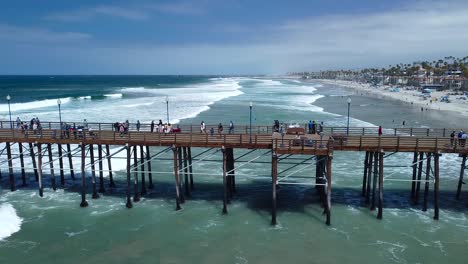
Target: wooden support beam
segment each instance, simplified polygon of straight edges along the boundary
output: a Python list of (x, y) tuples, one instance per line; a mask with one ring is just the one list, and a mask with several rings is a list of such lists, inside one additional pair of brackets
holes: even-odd
[(380, 151), (379, 156), (379, 191), (378, 210), (377, 219), (382, 219), (383, 209), (383, 179), (384, 161), (384, 153)]
[(10, 142), (6, 142), (7, 153), (8, 165), (9, 170), (9, 174), (10, 190), (15, 192), (16, 188), (14, 174), (12, 160), (11, 149)]
[(278, 158), (276, 154), (276, 153), (273, 152), (272, 157), (272, 216), (271, 223), (272, 225), (276, 225), (277, 223), (277, 203), (276, 199), (277, 199), (276, 193), (277, 179), (277, 168)]
[[(179, 169), (183, 168), (182, 153), (182, 147), (177, 147), (178, 155), (178, 167)], [(186, 179), (181, 177), (180, 184), (180, 188), (182, 189), (184, 185), (185, 189), (185, 193), (187, 193), (187, 188), (188, 188)], [(183, 203), (185, 202), (185, 198), (183, 193), (181, 193), (181, 203)], [(183, 185), (182, 183), (183, 181)]]
[[(108, 144), (106, 144), (106, 156), (108, 164), (109, 178), (109, 187), (113, 188), (115, 185), (113, 178), (112, 166), (110, 152), (110, 148)], [(127, 149), (129, 148), (127, 144)]]
[[(127, 196), (126, 206), (127, 208), (131, 208), (133, 207), (131, 199), (131, 148), (127, 143), (126, 147), (127, 153), (127, 181), (126, 198)], [(108, 150), (109, 145), (106, 145), (107, 151), (108, 161), (109, 159), (109, 148)]]
[(431, 158), (432, 154), (431, 153), (427, 153), (426, 171), (425, 184), (424, 193), (423, 206), (422, 211), (426, 211), (427, 209), (427, 205), (429, 189), (429, 180), (431, 169)]
[(191, 151), (191, 147), (188, 147), (188, 157), (190, 178), (190, 183), (191, 191), (195, 190), (194, 189), (193, 175), (192, 158)]
[(55, 177), (54, 168), (52, 152), (52, 148), (50, 143), (48, 143), (47, 146), (48, 153), (49, 159), (49, 164), (51, 175), (51, 179), (52, 187), (55, 192), (56, 189), (56, 181)]
[(376, 206), (376, 191), (377, 183), (378, 177), (377, 179), (378, 173), (379, 154), (378, 152), (374, 152), (374, 164), (373, 173), (372, 192), (372, 198), (370, 210), (372, 211), (375, 210)]
[(176, 210), (180, 210), (181, 209), (180, 202), (181, 204), (180, 197), (180, 193), (179, 186), (180, 188), (179, 181), (178, 165), (177, 158), (177, 149), (175, 145), (172, 146), (173, 153), (173, 157), (174, 175), (175, 179), (176, 197)]
[(144, 150), (143, 146), (140, 146), (140, 161), (141, 165), (138, 170), (142, 172), (140, 172), (141, 176), (141, 194), (142, 196), (147, 194), (146, 184), (145, 173), (145, 165), (144, 167), (145, 159)]
[(369, 156), (368, 171), (367, 186), (365, 204), (368, 205), (369, 205), (370, 201), (371, 185), (372, 181), (372, 175), (373, 163), (374, 153), (370, 151)]
[(414, 203), (416, 204), (419, 202), (419, 198), (420, 188), (422, 176), (422, 172), (424, 161), (423, 162), (424, 154), (423, 152), (420, 152), (419, 155), (418, 173), (417, 179), (416, 188), (414, 199)]
[(188, 170), (188, 161), (187, 148), (185, 147), (183, 147), (183, 163), (184, 169), (185, 187), (185, 194), (188, 196), (192, 195), (190, 193), (189, 175)]
[[(85, 168), (86, 158), (85, 160), (86, 155), (86, 151), (85, 144), (81, 143), (80, 142), (81, 148), (81, 177), (82, 181), (81, 200), (80, 207), (86, 207), (88, 206), (88, 202), (86, 200), (86, 175)], [(40, 150), (38, 150), (39, 152), (40, 154)]]
[[(37, 152), (38, 156), (38, 164), (37, 168), (38, 176), (38, 180), (39, 196), (42, 197), (43, 197), (43, 193), (42, 176), (42, 153), (41, 144), (39, 143), (37, 143), (37, 148), (38, 148)], [(33, 159), (34, 161), (34, 158)]]
[(135, 202), (139, 202), (140, 200), (140, 196), (138, 186), (138, 171), (137, 173), (138, 168), (136, 168), (136, 167), (138, 163), (138, 154), (137, 145), (136, 145), (132, 148), (134, 149), (133, 152), (134, 154), (133, 159), (134, 177), (134, 194), (133, 201)]
[(459, 200), (460, 198), (461, 190), (463, 182), (464, 173), (466, 166), (467, 155), (465, 153), (462, 157), (462, 160), (460, 172), (458, 184), (456, 196), (456, 199)]
[(24, 161), (23, 146), (21, 142), (18, 143), (19, 149), (20, 161), (21, 171), (22, 181), (22, 185), (23, 187), (27, 186), (27, 182), (25, 168)]
[(331, 224), (331, 194), (332, 174), (332, 156), (328, 156), (327, 161), (326, 170), (327, 168), (327, 194), (326, 192), (327, 198), (327, 203), (326, 220), (326, 224), (329, 225)]
[(38, 172), (38, 168), (36, 162), (34, 150), (34, 145), (33, 143), (29, 143), (30, 156), (31, 156), (33, 167), (34, 172), (35, 176), (35, 180), (38, 181), (39, 176)]
[(369, 153), (367, 150), (365, 154), (364, 167), (363, 177), (362, 190), (362, 196), (365, 197), (366, 191), (367, 176), (369, 160)]
[(146, 158), (147, 162), (148, 170), (149, 186), (148, 187), (150, 190), (154, 188), (154, 186), (152, 178), (152, 171), (150, 157), (150, 148), (147, 144), (146, 146)]
[(432, 217), (436, 220), (440, 219), (439, 218), (439, 158), (440, 154), (438, 153), (434, 153), (434, 217)]
[(413, 155), (412, 176), (412, 180), (411, 187), (412, 185), (411, 194), (411, 199), (413, 200), (415, 199), (416, 183), (417, 169), (418, 153), (416, 152), (415, 151)]
[(94, 149), (94, 145), (92, 144), (89, 145), (90, 160), (91, 164), (92, 180), (93, 188), (92, 199), (96, 199), (99, 198), (99, 194), (97, 192), (97, 185), (95, 169)]
[(59, 160), (59, 164), (60, 178), (61, 185), (62, 187), (65, 186), (64, 170), (63, 167), (62, 146), (61, 144), (57, 144)]
[(235, 193), (235, 181), (234, 162), (235, 162), (234, 155), (234, 149), (232, 148), (226, 148), (227, 156), (227, 167), (228, 175), (227, 173), (228, 187), (228, 193), (230, 198), (232, 198), (234, 193)]
[(67, 144), (67, 154), (69, 163), (70, 175), (73, 181), (74, 179), (75, 181), (75, 176), (74, 172), (73, 163), (72, 157), (71, 148), (70, 144)]
[(223, 207), (222, 212), (223, 214), (227, 214), (227, 198), (228, 200), (227, 193), (227, 178), (226, 180), (227, 174), (227, 157), (225, 147), (224, 149), (224, 145), (222, 148), (223, 158), (223, 195)]
[(105, 191), (103, 173), (103, 157), (102, 152), (103, 152), (101, 144), (98, 144), (98, 153), (99, 177), (99, 188), (98, 192), (100, 193), (104, 193)]

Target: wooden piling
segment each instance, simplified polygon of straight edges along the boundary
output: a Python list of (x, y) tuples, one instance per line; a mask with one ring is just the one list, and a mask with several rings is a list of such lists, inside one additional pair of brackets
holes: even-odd
[[(113, 188), (115, 185), (113, 178), (112, 168), (110, 152), (110, 148), (108, 144), (106, 144), (106, 156), (108, 164), (109, 178), (109, 187)], [(128, 146), (127, 147), (128, 149)]]
[(460, 198), (461, 190), (463, 182), (464, 173), (466, 166), (467, 155), (465, 153), (462, 157), (462, 161), (461, 166), (459, 180), (457, 189), (456, 198), (458, 201)]
[(415, 194), (414, 198), (414, 202), (416, 205), (419, 201), (419, 198), (420, 188), (422, 176), (422, 172), (424, 161), (423, 162), (424, 154), (425, 153), (421, 152), (420, 151), (419, 156), (418, 173), (417, 178)]
[(227, 176), (228, 188), (228, 192), (229, 198), (232, 198), (235, 191), (235, 184), (234, 165), (234, 153), (233, 148), (226, 148), (227, 158)]
[[(178, 147), (177, 149), (178, 153), (178, 165), (179, 171), (182, 167), (183, 169), (182, 152), (182, 147)], [(181, 177), (180, 184), (180, 188), (182, 189), (184, 184), (185, 190), (186, 194), (187, 192), (187, 187), (188, 189), (187, 183), (187, 179)], [(181, 193), (181, 203), (183, 203), (185, 202), (185, 198), (183, 193)], [(182, 184), (183, 181), (183, 186)], [(180, 173), (179, 174), (180, 176)]]
[(181, 208), (180, 203), (181, 203), (180, 199), (179, 180), (178, 166), (177, 157), (177, 149), (175, 145), (172, 146), (173, 154), (173, 161), (175, 182), (176, 194), (176, 210), (180, 210)]
[(138, 170), (140, 171), (141, 177), (141, 194), (142, 196), (147, 194), (146, 184), (145, 173), (145, 164), (144, 166), (145, 160), (144, 150), (143, 146), (140, 146), (140, 166)]
[(69, 163), (70, 175), (72, 180), (75, 180), (75, 176), (74, 172), (73, 163), (72, 157), (71, 148), (70, 144), (67, 144), (67, 154)]
[(146, 149), (146, 158), (148, 169), (148, 173), (149, 185), (148, 187), (150, 190), (154, 188), (154, 186), (152, 178), (152, 172), (151, 163), (150, 148), (147, 144)]
[(188, 168), (188, 162), (187, 147), (183, 147), (183, 162), (184, 170), (185, 186), (185, 194), (188, 196), (192, 195), (190, 193), (189, 175)]
[(53, 190), (55, 191), (56, 189), (56, 181), (55, 177), (54, 168), (52, 152), (52, 148), (50, 143), (48, 143), (47, 146), (48, 153), (49, 159), (49, 164), (51, 176), (51, 181)]
[(33, 167), (34, 172), (35, 176), (35, 180), (38, 181), (39, 176), (38, 172), (38, 168), (36, 162), (34, 150), (34, 145), (33, 143), (29, 143), (30, 156), (31, 156)]
[(92, 144), (89, 145), (89, 150), (90, 156), (91, 166), (93, 190), (92, 199), (96, 199), (99, 198), (99, 194), (97, 192), (97, 186), (95, 170), (95, 166), (94, 151), (94, 145)]
[(189, 169), (190, 183), (191, 191), (195, 190), (194, 189), (193, 174), (192, 159), (191, 151), (191, 147), (188, 147), (188, 155)]
[(103, 157), (102, 152), (103, 152), (101, 144), (98, 144), (98, 156), (99, 174), (99, 188), (98, 192), (100, 193), (104, 193), (105, 191), (103, 173), (104, 175), (103, 168)]
[[(41, 144), (37, 142), (37, 146), (38, 150), (37, 149), (38, 163), (37, 169), (38, 175), (38, 180), (39, 196), (42, 197), (43, 197), (43, 193), (42, 176), (42, 153)], [(34, 161), (34, 158), (33, 159)]]
[(365, 154), (364, 167), (363, 177), (362, 190), (362, 196), (364, 197), (366, 193), (367, 174), (368, 170), (369, 157), (369, 153), (367, 150)]
[(377, 219), (382, 219), (383, 209), (383, 178), (384, 160), (384, 153), (380, 151), (379, 156), (379, 191), (378, 210)]
[(377, 185), (378, 169), (379, 158), (379, 154), (378, 152), (374, 152), (374, 162), (372, 186), (372, 198), (370, 210), (372, 211), (375, 210), (376, 200), (376, 189)]
[(21, 168), (22, 184), (23, 187), (27, 186), (27, 181), (26, 177), (24, 161), (23, 146), (21, 142), (18, 143), (19, 149), (20, 164)]
[[(127, 198), (126, 205), (127, 208), (131, 208), (133, 207), (131, 199), (131, 148), (127, 143), (126, 147), (127, 153), (127, 185), (126, 194)], [(107, 155), (109, 159), (109, 153), (108, 146), (110, 145), (106, 145), (107, 151)]]
[(60, 178), (61, 185), (62, 187), (65, 186), (64, 170), (63, 167), (62, 146), (61, 144), (57, 144), (59, 160), (59, 164)]
[(412, 176), (412, 180), (411, 187), (412, 185), (411, 192), (411, 199), (413, 200), (415, 199), (415, 195), (416, 181), (417, 171), (418, 153), (416, 152), (415, 151), (413, 155)]
[(133, 172), (134, 178), (134, 194), (133, 201), (135, 202), (139, 202), (140, 200), (140, 196), (138, 186), (138, 174), (137, 170), (138, 170), (137, 166), (138, 162), (138, 156), (137, 145), (133, 146), (134, 151), (132, 152), (134, 153), (133, 160), (133, 164), (134, 174)]
[(371, 186), (372, 180), (372, 176), (373, 162), (374, 154), (373, 152), (369, 152), (369, 156), (368, 171), (367, 176), (368, 174), (367, 181), (367, 186), (366, 195), (365, 204), (369, 205), (370, 201)]
[(332, 173), (332, 156), (328, 156), (327, 159), (327, 163), (326, 167), (327, 171), (327, 194), (326, 192), (327, 198), (327, 203), (326, 220), (326, 224), (329, 225), (331, 224), (331, 193)]
[(10, 187), (11, 191), (15, 191), (16, 189), (14, 174), (12, 161), (11, 150), (10, 142), (6, 142), (7, 154), (8, 163), (9, 173), (9, 177)]
[(85, 168), (86, 158), (85, 160), (86, 155), (86, 151), (85, 144), (81, 143), (80, 142), (81, 148), (81, 178), (82, 182), (81, 199), (80, 207), (86, 207), (88, 206), (88, 202), (86, 200), (86, 177)]
[(431, 158), (432, 154), (431, 153), (427, 153), (426, 171), (425, 184), (424, 193), (423, 206), (422, 211), (426, 211), (427, 209), (427, 205), (429, 189), (429, 180), (431, 169)]
[(276, 199), (277, 199), (276, 195), (277, 175), (277, 162), (278, 158), (276, 154), (277, 153), (273, 153), (272, 158), (272, 218), (271, 223), (272, 225), (276, 225), (277, 223), (277, 204)]
[(223, 207), (222, 212), (223, 214), (227, 214), (227, 202), (228, 198), (227, 189), (227, 178), (226, 180), (227, 174), (227, 157), (225, 147), (224, 149), (224, 145), (221, 150), (222, 150), (223, 156), (223, 184), (224, 190), (223, 195)]
[(434, 215), (433, 219), (438, 220), (439, 218), (439, 158), (440, 154), (438, 153), (434, 153)]

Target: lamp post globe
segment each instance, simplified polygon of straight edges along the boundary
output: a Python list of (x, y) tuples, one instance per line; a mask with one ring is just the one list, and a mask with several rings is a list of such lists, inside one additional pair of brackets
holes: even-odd
[(59, 98), (57, 101), (59, 112), (59, 116), (60, 128), (62, 131), (62, 126), (61, 111), (61, 101)]
[(166, 104), (167, 120), (168, 125), (170, 123), (169, 114), (169, 99), (167, 95), (165, 99)]

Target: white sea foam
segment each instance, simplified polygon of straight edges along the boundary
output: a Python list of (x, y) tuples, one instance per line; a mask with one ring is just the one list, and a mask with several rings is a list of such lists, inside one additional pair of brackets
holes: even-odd
[(121, 93), (116, 93), (114, 94), (104, 94), (105, 97), (116, 98), (120, 98), (124, 95)]
[[(54, 106), (55, 108), (57, 105), (57, 100), (59, 99), (47, 99), (45, 100), (28, 102), (24, 103), (14, 103), (10, 104), (11, 110), (12, 111), (17, 111), (34, 109), (48, 107)], [(0, 104), (0, 112), (7, 112), (9, 111), (8, 106), (8, 104)], [(62, 105), (70, 102), (70, 98), (68, 97), (66, 98), (60, 98), (61, 102)]]
[(20, 229), (23, 219), (19, 217), (16, 213), (16, 211), (12, 205), (8, 203), (5, 203), (0, 205), (0, 241), (10, 236), (14, 233), (18, 232)]

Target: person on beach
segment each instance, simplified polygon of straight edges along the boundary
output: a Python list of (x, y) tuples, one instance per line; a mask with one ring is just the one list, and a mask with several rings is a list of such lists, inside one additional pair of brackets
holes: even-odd
[(378, 131), (378, 135), (381, 136), (382, 134), (382, 128), (383, 127), (379, 126)]
[(223, 128), (222, 123), (219, 123), (218, 128), (218, 134), (222, 134), (223, 130)]
[(139, 120), (138, 119), (136, 125), (137, 131), (140, 131), (141, 124)]
[(234, 125), (231, 119), (229, 126), (229, 134), (233, 134), (234, 132)]
[(155, 124), (153, 119), (150, 126), (150, 130), (152, 134), (154, 131)]
[(206, 133), (206, 126), (204, 121), (202, 121), (200, 127), (200, 133)]
[(309, 132), (307, 133), (312, 134), (312, 132), (313, 124), (311, 120), (309, 120), (308, 127)]

